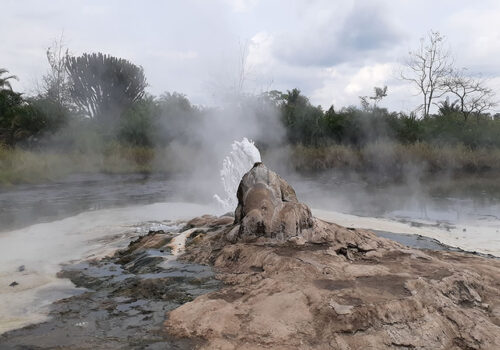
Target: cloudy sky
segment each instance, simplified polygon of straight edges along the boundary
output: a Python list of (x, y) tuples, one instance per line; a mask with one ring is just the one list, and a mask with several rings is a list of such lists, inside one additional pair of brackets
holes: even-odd
[[(72, 54), (100, 51), (124, 58), (144, 67), (150, 85), (149, 92), (159, 94), (165, 91), (184, 92), (196, 104), (213, 105), (220, 93), (236, 86), (243, 70), (245, 92), (258, 92), (272, 89), (285, 90), (297, 87), (317, 105), (338, 107), (358, 103), (358, 95), (370, 95), (374, 86), (388, 85), (389, 95), (382, 105), (395, 110), (410, 111), (419, 103), (412, 88), (398, 79), (399, 67), (411, 49), (417, 46), (420, 38), (431, 30), (437, 30), (446, 36), (457, 66), (466, 67), (471, 74), (481, 74), (500, 95), (500, 2), (496, 0), (471, 1), (453, 0), (365, 0), (184, 0), (180, 1), (78, 0), (2, 0), (2, 19), (0, 23), (0, 65), (20, 77), (14, 88), (30, 93), (47, 67), (45, 52), (47, 47), (64, 32), (64, 41)], [(243, 56), (245, 69), (241, 69)]]

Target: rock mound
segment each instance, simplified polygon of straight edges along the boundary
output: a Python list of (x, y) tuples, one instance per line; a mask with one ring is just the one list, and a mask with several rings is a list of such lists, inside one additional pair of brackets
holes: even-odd
[(329, 242), (336, 251), (351, 257), (357, 253), (361, 252), (365, 253), (379, 249), (401, 247), (392, 241), (379, 238), (369, 231), (365, 230), (353, 230), (319, 220), (313, 217), (308, 206), (298, 201), (295, 191), (284, 179), (261, 163), (256, 163), (251, 170), (244, 175), (237, 190), (238, 205), (235, 211), (234, 225), (225, 233), (225, 240), (232, 243), (239, 242), (253, 242), (257, 240), (276, 243), (317, 244)]
[(274, 172), (270, 170), (262, 163), (256, 163), (250, 171), (243, 176), (237, 192), (238, 204), (235, 213), (235, 226), (227, 237), (232, 241), (240, 240), (249, 241), (261, 236), (281, 241), (285, 241), (291, 238), (302, 236), (303, 231), (312, 228), (314, 224), (310, 209), (304, 204), (298, 201), (295, 191), (287, 182)]
[(214, 226), (208, 218), (193, 221), (191, 226), (201, 225), (211, 228), (188, 244), (184, 259), (214, 265), (225, 288), (202, 296), (170, 312), (164, 328), (172, 335), (183, 338), (204, 340), (203, 349), (481, 349), (500, 349), (500, 261), (453, 252), (435, 252), (412, 249), (379, 237), (369, 231), (343, 227), (314, 218), (308, 207), (298, 201), (294, 190), (284, 180), (258, 162), (243, 178), (238, 190), (238, 203), (233, 224), (222, 218), (213, 218), (224, 224)]

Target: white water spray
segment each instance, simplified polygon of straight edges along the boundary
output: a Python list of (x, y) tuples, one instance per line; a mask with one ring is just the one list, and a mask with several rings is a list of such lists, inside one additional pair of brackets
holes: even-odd
[(229, 155), (225, 157), (220, 174), (225, 194), (222, 198), (216, 194), (214, 197), (224, 210), (229, 211), (233, 211), (237, 205), (237, 200), (236, 195), (239, 184), (244, 174), (249, 171), (256, 162), (261, 162), (261, 156), (259, 151), (252, 141), (250, 141), (246, 138), (243, 138), (242, 141), (234, 141), (232, 145), (232, 150)]

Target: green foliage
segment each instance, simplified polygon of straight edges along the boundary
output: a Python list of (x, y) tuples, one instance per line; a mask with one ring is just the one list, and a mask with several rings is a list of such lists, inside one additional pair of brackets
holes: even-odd
[(392, 113), (375, 105), (360, 109), (354, 106), (343, 108), (337, 112), (332, 106), (323, 113), (321, 107), (315, 107), (310, 104), (307, 98), (301, 95), (299, 90), (295, 89), (284, 94), (274, 91), (273, 96), (280, 106), (283, 123), (286, 128), (289, 142), (308, 146), (327, 146), (333, 144), (345, 144), (363, 148), (366, 144), (384, 141), (395, 141), (405, 144), (424, 142), (438, 146), (449, 145), (463, 145), (470, 148), (487, 147), (500, 147), (500, 119), (483, 114), (475, 120), (464, 120), (463, 116), (455, 104), (445, 101), (441, 103), (438, 114), (430, 115), (425, 118), (419, 118), (414, 114)]
[[(70, 114), (69, 110), (53, 100), (46, 97), (37, 97), (24, 99), (20, 93), (12, 91), (10, 84), (6, 84), (5, 79), (0, 79), (0, 144), (12, 146), (19, 144), (31, 144), (37, 141), (41, 135), (54, 132), (64, 125)], [(0, 70), (0, 74), (5, 73), (7, 70)]]
[(65, 61), (66, 67), (70, 80), (70, 92), (74, 103), (88, 116), (99, 121), (104, 125), (112, 127), (121, 114), (144, 96), (144, 91), (147, 83), (143, 68), (123, 59), (99, 53), (85, 54), (78, 57), (68, 56)]
[(157, 129), (155, 127), (157, 123), (159, 114), (159, 108), (152, 97), (148, 97), (137, 102), (123, 114), (119, 129), (118, 139), (125, 144), (136, 146), (147, 146), (152, 147), (154, 144)]
[(43, 135), (49, 134), (59, 129), (67, 120), (69, 113), (68, 111), (52, 101), (44, 98), (32, 98), (22, 102), (3, 115), (0, 122), (4, 132), (2, 136), (5, 144), (10, 145), (22, 144), (29, 145), (37, 142), (39, 138)]
[(12, 87), (9, 80), (16, 79), (18, 78), (15, 75), (3, 76), (8, 73), (8, 70), (3, 68), (0, 68), (0, 91), (7, 90), (8, 90), (12, 91)]
[(283, 94), (276, 95), (278, 104), (280, 105), (282, 114), (282, 121), (287, 131), (288, 140), (293, 143), (302, 143), (308, 145), (316, 144), (320, 142), (323, 136), (322, 127), (322, 122), (323, 112), (321, 107), (312, 106), (307, 98), (301, 94), (300, 90), (294, 89)]
[(165, 145), (176, 139), (186, 141), (189, 130), (192, 129), (199, 128), (201, 115), (201, 111), (197, 107), (193, 106), (187, 97), (183, 94), (176, 92), (171, 93), (167, 92), (159, 97), (156, 101), (158, 110), (158, 114), (156, 126), (157, 133), (155, 136), (155, 141), (160, 145)]
[[(26, 97), (12, 89), (7, 71), (0, 68), (0, 144), (56, 152), (63, 149), (79, 159), (89, 154), (101, 155), (92, 159), (92, 168), (109, 171), (148, 171), (158, 149), (166, 149), (175, 141), (175, 147), (195, 149), (201, 145), (200, 137), (213, 120), (218, 117), (218, 110), (194, 106), (185, 95), (176, 92), (163, 94), (159, 97), (145, 95), (146, 80), (142, 68), (122, 59), (100, 54), (85, 54), (79, 57), (65, 57), (62, 61), (69, 76), (71, 99), (65, 98), (66, 78), (58, 78), (61, 68), (60, 64), (54, 69), (56, 80), (47, 80), (50, 86), (60, 87), (61, 93), (55, 93), (53, 88), (35, 97)], [(241, 96), (229, 114), (236, 113), (258, 131), (254, 140), (263, 151), (286, 143), (291, 144), (294, 151), (293, 160), (298, 168), (315, 169), (338, 167), (378, 169), (384, 167), (395, 173), (403, 172), (403, 164), (425, 163), (429, 170), (497, 168), (500, 146), (500, 117), (479, 113), (476, 118), (464, 118), (463, 112), (457, 104), (446, 100), (439, 104), (438, 113), (419, 119), (415, 114), (393, 113), (377, 105), (387, 94), (387, 87), (374, 89), (374, 96), (362, 98), (362, 108), (352, 106), (336, 109), (332, 106), (325, 110), (320, 106), (315, 106), (296, 88), (284, 93), (276, 90), (257, 95)], [(26, 159), (37, 158), (30, 153), (20, 152), (10, 159), (20, 159), (23, 165)]]
[(391, 181), (408, 175), (408, 169), (418, 168), (428, 174), (446, 171), (459, 174), (474, 172), (491, 171), (497, 174), (500, 170), (500, 149), (494, 149), (482, 148), (472, 149), (463, 145), (445, 145), (440, 147), (424, 142), (418, 142), (410, 144), (404, 144), (389, 141), (381, 142), (369, 143), (362, 147), (354, 147), (350, 145), (335, 145), (315, 147), (296, 145), (291, 148), (291, 161), (296, 170), (305, 171), (315, 171), (335, 168), (363, 172), (373, 177), (382, 177)]

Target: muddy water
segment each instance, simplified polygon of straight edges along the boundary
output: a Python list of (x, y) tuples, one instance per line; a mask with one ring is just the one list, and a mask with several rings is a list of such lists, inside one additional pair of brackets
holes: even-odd
[(360, 216), (392, 219), (400, 221), (419, 221), (451, 224), (468, 221), (500, 221), (500, 177), (494, 174), (481, 176), (468, 175), (457, 178), (441, 176), (425, 180), (411, 179), (398, 183), (387, 181), (378, 182), (367, 175), (361, 176), (350, 173), (326, 172), (307, 176), (297, 177), (292, 176), (289, 181), (303, 200), (311, 206), (319, 209), (335, 211)]
[(76, 175), (69, 177), (63, 181), (36, 185), (20, 185), (7, 188), (0, 187), (0, 232), (43, 222), (49, 222), (78, 214), (83, 212), (137, 205), (141, 205), (162, 202), (189, 202), (208, 203), (212, 200), (213, 187), (199, 182), (188, 181), (185, 177), (177, 176), (133, 174), (122, 175), (104, 174), (96, 174), (94, 175)]
[[(46, 321), (0, 335), (0, 349), (48, 349), (59, 348), (100, 349), (192, 349), (197, 342), (171, 338), (163, 329), (163, 323), (167, 312), (201, 295), (218, 289), (220, 285), (210, 267), (176, 261), (169, 251), (154, 249), (144, 251), (121, 254), (99, 260), (94, 260), (65, 264), (57, 277), (69, 279), (80, 291), (78, 295), (57, 301), (50, 306), (49, 317)], [(173, 235), (162, 231), (159, 235), (164, 235), (167, 240)]]
[[(468, 241), (462, 248), (494, 253), (483, 249), (492, 243), (500, 252), (500, 228), (500, 179), (495, 175), (486, 175), (479, 177), (471, 175), (455, 178), (441, 176), (425, 181), (410, 177), (401, 183), (396, 184), (350, 173), (325, 172), (304, 176), (282, 174), (296, 190), (299, 198), (313, 208), (368, 218), (381, 218), (402, 223), (412, 227), (434, 227), (442, 231), (430, 237), (444, 240), (447, 245), (459, 246), (460, 241)], [(139, 174), (119, 175), (76, 175), (57, 183), (16, 186), (8, 189), (0, 187), (0, 233), (41, 222), (50, 222), (80, 213), (110, 208), (134, 206), (162, 202), (196, 202), (218, 208), (212, 197), (218, 190), (215, 182), (191, 181), (184, 176), (145, 175)], [(390, 231), (394, 233), (411, 233), (405, 227), (405, 231)], [(447, 238), (446, 231), (455, 232)], [(421, 229), (418, 234), (427, 235)], [(481, 242), (475, 245), (476, 237)], [(376, 227), (364, 228), (384, 230)]]
[[(495, 175), (479, 177), (470, 176), (457, 179), (443, 177), (425, 182), (409, 179), (401, 184), (393, 184), (389, 182), (376, 183), (356, 175), (336, 172), (325, 172), (307, 176), (284, 175), (297, 192), (300, 199), (312, 207), (362, 216), (387, 218), (397, 220), (454, 223), (470, 220), (488, 221), (500, 219), (500, 179)], [(205, 204), (212, 204), (215, 184), (190, 181), (183, 176), (148, 175), (138, 174), (118, 175), (98, 174), (96, 175), (75, 175), (63, 181), (48, 184), (15, 186), (10, 188), (0, 188), (0, 232), (41, 222), (48, 222), (88, 211), (161, 202), (195, 202)]]
[(79, 290), (67, 279), (57, 278), (57, 274), (61, 269), (61, 265), (71, 262), (94, 260), (107, 256), (128, 245), (130, 241), (152, 230), (174, 230), (179, 228), (177, 220), (190, 218), (211, 212), (211, 207), (184, 203), (158, 203), (139, 206), (91, 211), (48, 223), (37, 224), (13, 231), (0, 233), (0, 333), (34, 323), (46, 320), (49, 307), (55, 301), (78, 294)]

